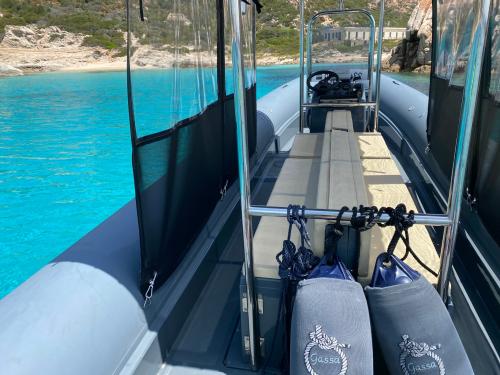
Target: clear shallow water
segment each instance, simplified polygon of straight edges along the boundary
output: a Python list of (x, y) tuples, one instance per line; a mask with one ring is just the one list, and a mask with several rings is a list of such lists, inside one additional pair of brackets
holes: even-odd
[[(119, 72), (107, 73), (55, 73), (0, 79), (0, 299), (121, 207), (134, 196), (127, 106), (125, 73)], [(257, 96), (261, 97), (280, 85), (298, 76), (298, 66), (259, 68)], [(158, 82), (154, 72), (145, 73), (140, 81), (143, 98), (137, 103), (152, 109), (141, 113), (146, 116), (163, 103), (151, 101), (146, 94)]]

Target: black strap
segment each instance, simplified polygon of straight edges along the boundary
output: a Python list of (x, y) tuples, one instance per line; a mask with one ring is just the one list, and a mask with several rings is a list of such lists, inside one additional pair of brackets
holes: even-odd
[[(256, 7), (257, 13), (261, 13), (261, 11), (263, 7), (263, 6), (260, 2), (259, 0), (253, 0), (253, 4), (254, 3)], [(240, 0), (249, 5), (250, 5), (250, 2), (247, 0)]]
[(343, 214), (350, 209), (346, 206), (343, 206), (340, 211), (333, 226), (333, 233), (331, 245), (327, 250), (325, 254), (327, 265), (333, 265), (335, 258), (337, 254), (337, 249), (339, 240), (341, 239), (344, 233), (344, 228), (341, 223)]
[(410, 253), (416, 261), (426, 270), (434, 276), (438, 276), (438, 274), (424, 263), (411, 248), (408, 229), (413, 226), (414, 220), (414, 211), (410, 210), (407, 214), (406, 206), (403, 204), (399, 204), (395, 209), (387, 208), (386, 211), (390, 216), (390, 221), (384, 226), (391, 225), (395, 226), (395, 232), (389, 244), (387, 251), (387, 259), (388, 261), (393, 254), (400, 239), (405, 244), (405, 253), (401, 259), (401, 260), (405, 261)]
[[(387, 260), (393, 255), (399, 240), (403, 241), (405, 248), (405, 253), (401, 260), (405, 261), (410, 253), (419, 265), (436, 277), (437, 273), (425, 264), (412, 249), (410, 243), (408, 229), (414, 224), (414, 211), (410, 210), (408, 213), (405, 204), (399, 204), (395, 208), (387, 207), (383, 207), (379, 209), (375, 206), (369, 207), (360, 206), (359, 208), (353, 206), (352, 215), (350, 222), (351, 226), (360, 231), (365, 231), (371, 229), (377, 222), (380, 227), (394, 226), (395, 230), (387, 249)], [(385, 224), (378, 221), (383, 214), (389, 214), (389, 219)]]
[(144, 7), (143, 0), (139, 0), (139, 7), (140, 15), (140, 19), (143, 23), (145, 21), (144, 12)]

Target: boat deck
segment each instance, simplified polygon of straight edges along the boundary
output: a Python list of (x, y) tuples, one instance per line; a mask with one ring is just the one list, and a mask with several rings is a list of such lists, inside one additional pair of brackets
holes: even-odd
[[(223, 373), (240, 374), (251, 373), (248, 361), (242, 357), (240, 323), (240, 298), (239, 289), (242, 266), (244, 259), (242, 243), (242, 229), (238, 214), (233, 222), (229, 239), (216, 250), (215, 263), (213, 270), (192, 308), (166, 357), (166, 365), (162, 370), (162, 374), (219, 374)], [(365, 158), (362, 163), (369, 197), (384, 205), (394, 206), (402, 201), (411, 209), (419, 210), (418, 205), (412, 197), (411, 185), (404, 174), (398, 173), (398, 185), (394, 185), (396, 171), (388, 167), (378, 159)], [(266, 204), (270, 196), (284, 163), (287, 159), (288, 153), (269, 153), (252, 181), (253, 197), (253, 204)], [(425, 227), (417, 225), (409, 231), (414, 249), (433, 269), (437, 258), (434, 246)], [(372, 247), (380, 253), (387, 245), (394, 230), (390, 228), (375, 228), (372, 235)], [(408, 263), (420, 271), (433, 282), (432, 276), (425, 272), (409, 257)], [(275, 374), (279, 372), (269, 366), (259, 373)], [(253, 218), (254, 232), (258, 227), (260, 218)], [(405, 251), (399, 245), (395, 255), (401, 256)]]

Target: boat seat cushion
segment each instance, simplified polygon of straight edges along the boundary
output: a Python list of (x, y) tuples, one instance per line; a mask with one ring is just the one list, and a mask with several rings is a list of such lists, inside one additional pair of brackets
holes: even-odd
[[(291, 157), (286, 160), (267, 203), (270, 206), (286, 207), (290, 204), (304, 205), (311, 208), (323, 208), (338, 209), (345, 205), (350, 207), (368, 203), (366, 187), (363, 177), (363, 172), (356, 140), (349, 132), (335, 130), (330, 133), (301, 134), (296, 139), (290, 153)], [(265, 217), (261, 219), (254, 238), (254, 273), (256, 277), (271, 278), (278, 278), (278, 270), (275, 256), (281, 249), (283, 240), (287, 237), (288, 226), (284, 218), (275, 218)], [(324, 220), (308, 220), (308, 229), (311, 235), (312, 249), (316, 255), (320, 256), (324, 255), (324, 246), (325, 228), (328, 222)], [(368, 262), (371, 238), (368, 232), (363, 232), (360, 239), (360, 263), (366, 267), (357, 270), (360, 275), (368, 275)], [(300, 245), (298, 233), (294, 228), (292, 238), (296, 245)], [(321, 155), (317, 152), (321, 144)], [(307, 152), (307, 147), (311, 147), (311, 152)]]
[(360, 155), (362, 159), (391, 159), (391, 155), (385, 141), (380, 133), (356, 133), (355, 135), (358, 141), (360, 151)]
[[(400, 203), (405, 203), (408, 210), (413, 210), (417, 213), (417, 207), (413, 198), (407, 186), (401, 176), (398, 168), (395, 162), (390, 158), (388, 159), (363, 159), (362, 163), (364, 178), (368, 195), (368, 204), (380, 207), (394, 207)], [(438, 270), (439, 259), (432, 241), (425, 226), (419, 225), (415, 225), (409, 231), (412, 248), (426, 264), (430, 266), (433, 270)], [(360, 267), (365, 268), (372, 272), (377, 256), (386, 250), (394, 232), (394, 228), (390, 227), (383, 228), (376, 226), (370, 231), (371, 239), (371, 249), (368, 259), (360, 259), (360, 263)], [(430, 282), (436, 282), (436, 278), (431, 274), (420, 266), (410, 255), (406, 261), (411, 267), (417, 270), (427, 278)], [(397, 244), (396, 255), (401, 256), (404, 254), (404, 246), (402, 242)], [(369, 278), (361, 282), (368, 283)], [(361, 264), (364, 260), (367, 264)]]
[(327, 133), (320, 133), (298, 134), (296, 135), (294, 140), (293, 145), (290, 151), (289, 156), (295, 158), (321, 158), (322, 154), (322, 150), (326, 147), (330, 147), (330, 140), (331, 136), (329, 132)]
[(347, 110), (334, 110), (327, 113), (325, 124), (325, 132), (336, 130), (354, 132), (353, 122), (352, 115), (351, 111)]
[[(275, 206), (286, 207), (290, 204), (303, 205), (314, 208), (318, 202), (326, 206), (327, 197), (324, 190), (318, 190), (318, 182), (321, 175), (328, 174), (329, 164), (318, 159), (310, 158), (290, 158), (285, 161), (267, 204), (269, 206)], [(284, 218), (263, 217), (260, 222), (255, 233), (253, 250), (254, 260), (254, 277), (271, 278), (278, 278), (278, 267), (275, 256), (281, 250), (283, 241), (287, 238), (288, 224)], [(294, 226), (292, 233), (292, 240), (297, 246), (300, 242), (298, 232)], [(313, 220), (308, 222), (308, 231), (312, 231)]]

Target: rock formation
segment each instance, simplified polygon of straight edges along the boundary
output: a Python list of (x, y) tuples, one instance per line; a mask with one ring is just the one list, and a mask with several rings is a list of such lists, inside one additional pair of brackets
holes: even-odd
[(408, 22), (406, 36), (397, 46), (392, 49), (390, 57), (384, 61), (385, 69), (401, 71), (426, 70), (430, 68), (432, 49), (432, 0), (420, 0), (414, 10)]
[(6, 25), (4, 36), (1, 43), (3, 47), (16, 48), (64, 48), (74, 46), (80, 46), (86, 36), (82, 34), (76, 34), (64, 31), (56, 26), (51, 26), (43, 28), (35, 25), (16, 26)]

